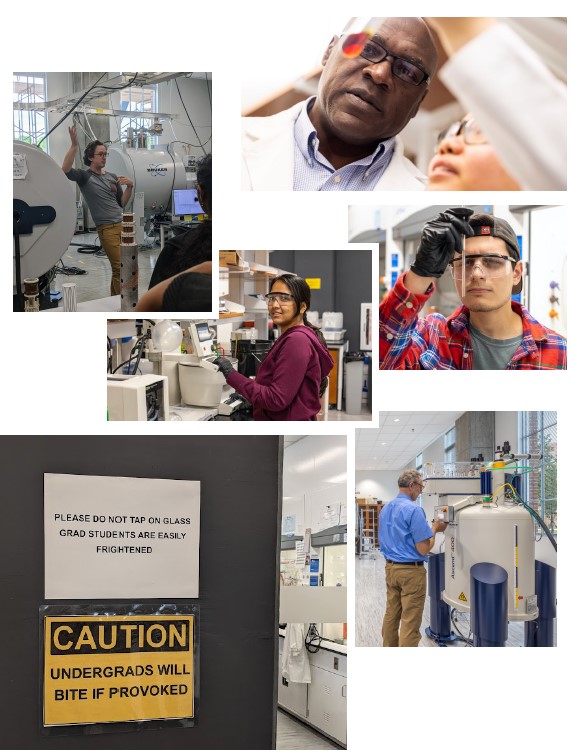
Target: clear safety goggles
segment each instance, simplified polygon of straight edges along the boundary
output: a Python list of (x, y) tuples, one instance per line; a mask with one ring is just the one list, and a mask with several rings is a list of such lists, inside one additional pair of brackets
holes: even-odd
[(273, 292), (265, 295), (266, 300), (268, 305), (276, 302), (280, 304), (285, 304), (295, 299), (293, 295), (286, 293), (281, 293)]
[[(475, 255), (465, 255), (465, 275), (467, 278), (471, 277), (477, 268), (481, 272), (477, 275), (487, 278), (498, 278), (507, 275), (512, 269), (516, 262), (511, 258), (505, 256), (491, 253), (493, 254)], [(450, 266), (454, 280), (462, 280), (464, 273), (464, 258), (461, 257), (451, 260)]]
[(471, 145), (480, 145), (487, 144), (488, 140), (472, 117), (470, 119), (457, 121), (453, 123), (439, 134), (435, 147), (435, 151), (437, 152), (442, 141), (461, 136), (466, 144)]

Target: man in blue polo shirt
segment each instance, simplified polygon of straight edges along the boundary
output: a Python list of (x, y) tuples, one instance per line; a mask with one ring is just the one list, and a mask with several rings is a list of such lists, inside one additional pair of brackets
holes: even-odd
[(379, 535), (380, 549), (386, 560), (387, 604), (382, 628), (383, 646), (417, 646), (421, 637), (419, 630), (421, 624), (426, 592), (426, 575), (425, 562), (429, 561), (427, 555), (434, 545), (435, 534), (446, 530), (447, 524), (443, 522), (433, 522), (431, 526), (427, 522), (423, 509), (415, 502), (425, 488), (422, 477), (417, 470), (405, 470), (398, 479), (399, 495), (381, 509), (379, 521)]

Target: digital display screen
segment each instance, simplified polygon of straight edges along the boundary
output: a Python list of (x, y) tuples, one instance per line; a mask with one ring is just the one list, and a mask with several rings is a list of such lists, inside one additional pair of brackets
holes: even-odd
[(190, 215), (196, 215), (203, 214), (204, 212), (197, 198), (197, 191), (194, 189), (182, 189), (180, 190), (173, 190), (173, 215), (181, 216)]
[(207, 323), (196, 324), (196, 329), (198, 337), (200, 342), (211, 340), (212, 338), (209, 328)]

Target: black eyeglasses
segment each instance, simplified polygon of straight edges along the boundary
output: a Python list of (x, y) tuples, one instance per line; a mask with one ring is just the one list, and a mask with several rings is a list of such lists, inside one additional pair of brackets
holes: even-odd
[(94, 156), (107, 157), (107, 152), (101, 152), (99, 153), (94, 153)]
[(409, 61), (396, 56), (388, 51), (380, 44), (370, 39), (365, 45), (360, 55), (365, 59), (373, 63), (378, 63), (391, 58), (391, 71), (394, 76), (407, 83), (417, 86), (430, 81), (429, 75), (416, 65)]

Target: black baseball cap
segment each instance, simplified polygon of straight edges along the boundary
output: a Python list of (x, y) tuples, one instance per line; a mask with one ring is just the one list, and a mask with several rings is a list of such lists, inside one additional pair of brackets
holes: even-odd
[[(510, 257), (516, 262), (520, 262), (520, 250), (518, 240), (514, 230), (507, 221), (489, 214), (482, 213), (472, 214), (467, 223), (473, 228), (475, 237), (488, 236), (492, 236), (502, 239), (505, 243)], [(519, 282), (512, 290), (512, 294), (521, 294), (523, 281), (521, 277)]]

